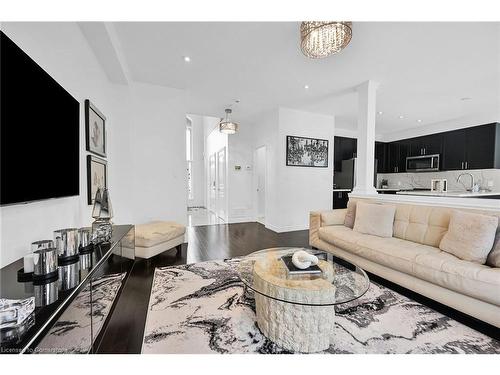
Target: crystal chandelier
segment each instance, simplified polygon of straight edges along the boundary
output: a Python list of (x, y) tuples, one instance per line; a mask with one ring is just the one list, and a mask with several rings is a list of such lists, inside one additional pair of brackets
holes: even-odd
[(231, 120), (231, 116), (232, 110), (230, 109), (225, 109), (226, 116), (225, 117), (219, 124), (219, 130), (221, 133), (228, 134), (234, 134), (238, 131), (238, 127), (239, 125)]
[(342, 21), (306, 21), (301, 23), (300, 28), (301, 42), (300, 46), (303, 53), (307, 57), (316, 59), (326, 57), (332, 54), (338, 53), (348, 45), (352, 36), (352, 22)]

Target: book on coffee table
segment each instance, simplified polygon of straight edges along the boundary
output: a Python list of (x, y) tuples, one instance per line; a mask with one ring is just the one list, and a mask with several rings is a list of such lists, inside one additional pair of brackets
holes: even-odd
[(292, 259), (292, 255), (286, 255), (288, 256), (283, 256), (281, 259), (285, 265), (286, 268), (289, 274), (292, 275), (317, 274), (321, 274), (322, 272), (318, 265), (312, 265), (306, 269), (302, 269), (298, 268), (293, 264)]

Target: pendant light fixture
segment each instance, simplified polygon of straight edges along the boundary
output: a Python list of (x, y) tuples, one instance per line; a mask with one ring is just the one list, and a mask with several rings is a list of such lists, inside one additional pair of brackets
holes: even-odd
[(231, 120), (231, 116), (232, 110), (228, 108), (224, 110), (226, 114), (224, 119), (220, 121), (219, 126), (219, 130), (221, 133), (228, 134), (235, 134), (238, 130), (239, 125)]
[(300, 28), (300, 33), (301, 41), (300, 46), (304, 55), (310, 58), (317, 59), (326, 57), (339, 52), (349, 44), (352, 36), (352, 22), (342, 21), (306, 21), (301, 23)]

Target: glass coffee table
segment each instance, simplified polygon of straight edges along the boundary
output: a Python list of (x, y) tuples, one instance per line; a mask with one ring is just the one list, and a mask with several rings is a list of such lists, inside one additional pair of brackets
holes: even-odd
[[(255, 292), (257, 323), (262, 333), (272, 341), (285, 349), (297, 352), (315, 352), (327, 349), (330, 345), (335, 322), (335, 305), (351, 302), (363, 296), (369, 288), (370, 282), (364, 270), (350, 262), (323, 251), (300, 248), (287, 248), (283, 247), (260, 250), (242, 258), (238, 266), (238, 273), (245, 286)], [(318, 273), (301, 273), (297, 274), (289, 272), (282, 259), (300, 250), (304, 250), (320, 259)]]

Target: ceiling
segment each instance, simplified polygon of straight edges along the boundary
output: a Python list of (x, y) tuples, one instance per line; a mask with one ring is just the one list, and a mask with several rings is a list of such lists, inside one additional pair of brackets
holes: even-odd
[[(380, 82), (377, 98), (377, 110), (384, 113), (377, 116), (377, 132), (388, 133), (482, 113), (498, 113), (500, 106), (500, 23), (411, 23), (353, 22), (353, 40), (343, 52), (324, 59), (312, 60), (302, 55), (299, 48), (298, 22), (266, 22), (242, 23), (220, 22), (179, 23), (123, 22), (108, 24), (119, 44), (120, 51), (131, 80), (183, 89), (188, 92), (188, 112), (221, 117), (225, 107), (237, 99), (242, 101), (234, 109), (234, 119), (241, 121), (252, 121), (260, 114), (282, 105), (336, 116), (337, 126), (348, 129), (356, 129), (357, 103), (355, 86), (369, 79)], [(183, 56), (190, 56), (191, 62), (185, 63)]]

